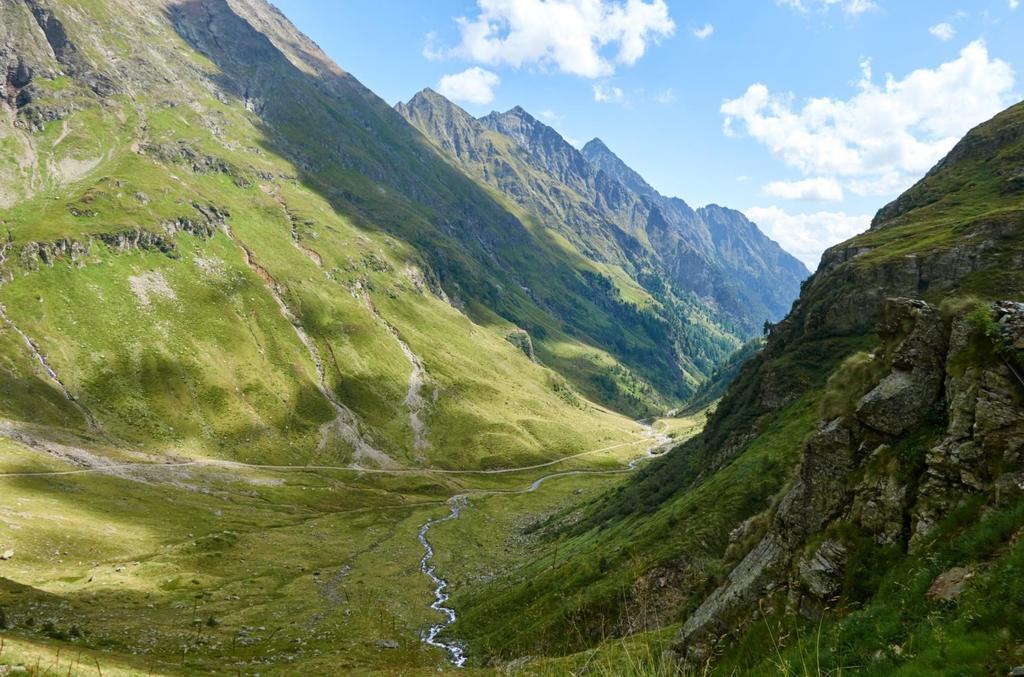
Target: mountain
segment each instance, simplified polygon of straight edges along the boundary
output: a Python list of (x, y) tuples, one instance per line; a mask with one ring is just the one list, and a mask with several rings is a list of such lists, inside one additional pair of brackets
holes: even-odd
[[(642, 212), (640, 199), (603, 174), (595, 174), (584, 158), (552, 129), (542, 125), (520, 109), (513, 117), (528, 124), (518, 126), (520, 135), (527, 128), (537, 133), (536, 142), (522, 141), (492, 128), (487, 119), (478, 120), (432, 90), (424, 90), (396, 109), (438, 146), (462, 172), (498, 190), (524, 222), (535, 226), (540, 237), (566, 241), (581, 262), (611, 278), (627, 298), (638, 300), (643, 308), (670, 328), (676, 370), (639, 372), (663, 389), (668, 385), (658, 379), (659, 374), (673, 380), (687, 395), (739, 345), (739, 329), (715, 307), (711, 300), (697, 298), (690, 290), (674, 288), (656, 254), (644, 243), (645, 235), (640, 227), (624, 227), (618, 215)], [(593, 188), (599, 181), (604, 188)]]
[[(729, 237), (720, 235), (715, 239), (708, 224), (681, 199), (662, 197), (597, 139), (589, 143), (580, 152), (566, 142), (553, 130), (517, 107), (506, 113), (493, 113), (482, 119), (483, 123), (508, 135), (529, 150), (533, 158), (563, 182), (574, 187), (608, 214), (611, 221), (648, 245), (668, 273), (668, 280), (681, 291), (693, 293), (716, 309), (726, 322), (733, 322), (745, 339), (760, 331), (763, 320), (783, 317), (808, 272), (803, 264), (758, 232), (756, 238), (747, 238), (753, 256), (739, 265), (719, 251), (719, 240)], [(758, 271), (758, 284), (750, 284), (748, 279), (751, 267)], [(765, 266), (770, 260), (781, 264), (773, 269)], [(749, 222), (742, 230), (758, 229)]]
[(1019, 568), (1024, 561), (1024, 306), (1024, 104), (1018, 104), (973, 130), (921, 181), (878, 213), (869, 231), (829, 250), (787, 318), (771, 327), (766, 347), (743, 366), (702, 433), (640, 470), (636, 477), (582, 507), (572, 506), (530, 528), (566, 556), (510, 567), (484, 585), (454, 598), (463, 614), (453, 630), (477, 653), (492, 656), (565, 655), (551, 670), (620, 655), (649, 656), (652, 672), (690, 668), (724, 674), (776, 674), (814, 664), (823, 672), (860, 664), (876, 674), (940, 672), (953, 664), (962, 672), (1004, 674), (1024, 662), (1019, 641), (1024, 611)]
[[(682, 285), (694, 288), (702, 295), (709, 295), (730, 312), (744, 318), (745, 326), (751, 326), (759, 316), (774, 321), (787, 313), (800, 284), (809, 274), (805, 266), (767, 237), (738, 211), (712, 205), (694, 211), (681, 199), (662, 196), (619, 158), (598, 138), (583, 146), (582, 154), (596, 167), (619, 181), (654, 206), (663, 218), (648, 221), (648, 238), (672, 272), (673, 279)], [(691, 262), (695, 252), (704, 252), (717, 265), (709, 270), (691, 270), (676, 261)]]
[(694, 355), (714, 355), (721, 348), (714, 345), (716, 331), (742, 341), (759, 332), (765, 320), (782, 318), (808, 271), (738, 213), (712, 206), (695, 212), (681, 200), (662, 197), (596, 139), (580, 152), (549, 127), (518, 106), (505, 113), (493, 113), (478, 120), (429, 88), (395, 107), (470, 176), (494, 187), (511, 201), (527, 210), (523, 219), (533, 219), (567, 239), (582, 254), (596, 263), (616, 266), (655, 297), (670, 316), (684, 316), (684, 327), (694, 324), (692, 318), (706, 316), (713, 326), (682, 344), (680, 359), (687, 380), (706, 378), (710, 362), (721, 362), (720, 358), (694, 360)]
[[(254, 0), (121, 3), (67, 4), (30, 0), (2, 5), (3, 127), (4, 158), (0, 172), (3, 231), (4, 385), (0, 414), (14, 420), (56, 426), (153, 450), (193, 445), (198, 453), (254, 460), (329, 456), (345, 462), (475, 466), (544, 457), (589, 444), (575, 433), (582, 427), (601, 439), (627, 423), (604, 407), (634, 417), (672, 406), (692, 391), (739, 343), (697, 299), (657, 299), (632, 277), (579, 251), (626, 250), (633, 243), (611, 228), (569, 244), (529, 222), (528, 215), (457, 169), (405, 119), (341, 68), (267, 4)], [(146, 36), (144, 49), (119, 36)]]

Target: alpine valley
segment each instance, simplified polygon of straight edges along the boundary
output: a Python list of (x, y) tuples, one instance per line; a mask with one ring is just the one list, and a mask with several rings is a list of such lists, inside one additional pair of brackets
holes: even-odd
[(477, 118), (429, 88), (392, 107), (337, 65), (266, 0), (0, 0), (0, 675), (431, 674), (441, 671), (558, 675), (789, 674), (1008, 674), (1024, 657), (1024, 103), (977, 127), (909, 191), (879, 211), (868, 231), (829, 250), (814, 275), (736, 210), (663, 196), (598, 138), (579, 149), (521, 107)]

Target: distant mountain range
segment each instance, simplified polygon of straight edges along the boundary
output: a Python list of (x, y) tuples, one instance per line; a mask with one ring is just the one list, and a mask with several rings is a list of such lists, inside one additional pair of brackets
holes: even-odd
[(804, 265), (767, 237), (739, 212), (714, 205), (694, 210), (681, 199), (662, 196), (597, 138), (578, 151), (555, 131), (519, 107), (477, 119), (428, 88), (396, 108), (470, 175), (500, 190), (506, 197), (532, 212), (544, 225), (558, 230), (582, 252), (600, 262), (621, 266), (650, 291), (693, 300), (724, 330), (745, 339), (760, 331), (764, 322), (782, 318), (809, 272)]

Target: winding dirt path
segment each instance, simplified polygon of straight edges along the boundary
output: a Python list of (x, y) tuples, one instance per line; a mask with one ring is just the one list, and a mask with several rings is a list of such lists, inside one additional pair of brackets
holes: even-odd
[(0, 304), (0, 320), (8, 326), (20, 337), (35, 360), (68, 401), (80, 412), (90, 429), (97, 432), (102, 432), (98, 422), (89, 409), (78, 400), (69, 390), (34, 340), (29, 336), (9, 317), (3, 304)]
[[(138, 469), (197, 467), (212, 467), (278, 471), (327, 471), (350, 472), (362, 474), (411, 475), (495, 475), (524, 472), (549, 467), (575, 459), (649, 442), (649, 439), (640, 439), (573, 454), (543, 463), (525, 466), (495, 469), (470, 469), (466, 470), (423, 468), (367, 468), (354, 465), (343, 466), (323, 465), (289, 465), (255, 464), (218, 459), (199, 459), (177, 462), (141, 462), (109, 464), (72, 470), (11, 473), (0, 473), (0, 477), (22, 477), (79, 475)], [(15, 439), (28, 447), (49, 453), (45, 445), (35, 443), (31, 440)], [(1, 430), (0, 436), (11, 437)], [(586, 471), (591, 472), (624, 472), (620, 471)]]
[(253, 253), (244, 243), (237, 239), (229, 225), (224, 222), (223, 227), (225, 235), (242, 250), (244, 262), (262, 281), (277, 305), (281, 314), (291, 325), (297, 337), (306, 349), (317, 373), (317, 388), (335, 411), (335, 418), (321, 427), (320, 450), (325, 447), (333, 434), (341, 438), (352, 447), (357, 462), (367, 459), (382, 467), (393, 467), (395, 464), (389, 456), (372, 445), (363, 433), (357, 415), (336, 397), (329, 384), (320, 351), (315, 342), (306, 332), (299, 318), (288, 305), (285, 299), (286, 290), (256, 259)]

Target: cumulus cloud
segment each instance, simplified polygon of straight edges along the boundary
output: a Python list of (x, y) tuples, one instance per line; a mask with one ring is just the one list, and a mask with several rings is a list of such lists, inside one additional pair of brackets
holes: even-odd
[(445, 58), (445, 52), (437, 46), (438, 38), (436, 32), (429, 32), (425, 37), (422, 53), (425, 58), (430, 61), (439, 61)]
[(647, 52), (648, 45), (673, 34), (675, 25), (664, 0), (626, 0), (622, 2), (611, 0), (477, 0), (477, 16), (457, 18), (461, 36), (460, 44), (449, 52), (453, 55), (490, 66), (505, 65), (517, 68), (532, 65), (555, 68), (562, 72), (593, 79), (613, 75), (616, 65), (632, 65)]
[(703, 40), (711, 36), (714, 32), (714, 27), (711, 23), (706, 23), (703, 27), (691, 29), (691, 33), (698, 39)]
[(826, 12), (834, 7), (838, 7), (846, 14), (853, 17), (857, 17), (866, 12), (878, 9), (878, 5), (872, 0), (776, 0), (777, 5), (791, 8), (805, 15), (813, 10), (822, 12)]
[(455, 101), (464, 102), (480, 105), (491, 103), (494, 98), (493, 90), (500, 82), (499, 76), (494, 73), (478, 67), (471, 67), (459, 73), (446, 75), (442, 77), (438, 85), (438, 92), (444, 96)]
[(600, 82), (593, 85), (594, 101), (601, 103), (622, 103), (624, 100), (624, 92), (621, 88), (605, 83)]
[(789, 213), (775, 206), (768, 207), (754, 207), (744, 210), (745, 215), (770, 237), (775, 240), (786, 250), (804, 262), (812, 272), (817, 268), (822, 254), (829, 246), (847, 239), (864, 231), (869, 227), (872, 217), (868, 215), (854, 215), (843, 212), (821, 211), (810, 213)]
[(958, 58), (935, 68), (915, 70), (900, 80), (889, 74), (881, 85), (874, 82), (869, 61), (864, 61), (857, 93), (848, 99), (814, 98), (798, 103), (793, 94), (774, 94), (763, 84), (752, 84), (742, 96), (722, 104), (725, 134), (734, 136), (744, 132), (768, 148), (773, 155), (808, 176), (841, 178), (852, 192), (865, 195), (890, 194), (908, 186), (939, 160), (973, 126), (989, 118), (1010, 104), (1016, 75), (1008, 63), (990, 56), (985, 43), (979, 39), (963, 48)]
[(825, 202), (835, 202), (842, 201), (844, 197), (843, 187), (833, 178), (811, 178), (797, 181), (774, 181), (767, 184), (763, 187), (763, 191), (766, 195), (788, 200), (795, 200)]
[(1020, 3), (1020, 0), (1009, 0), (1009, 6), (1010, 10), (1015, 10), (1019, 7)]
[(934, 36), (944, 41), (948, 41), (954, 37), (956, 32), (953, 26), (948, 22), (942, 22), (929, 28), (929, 32)]

